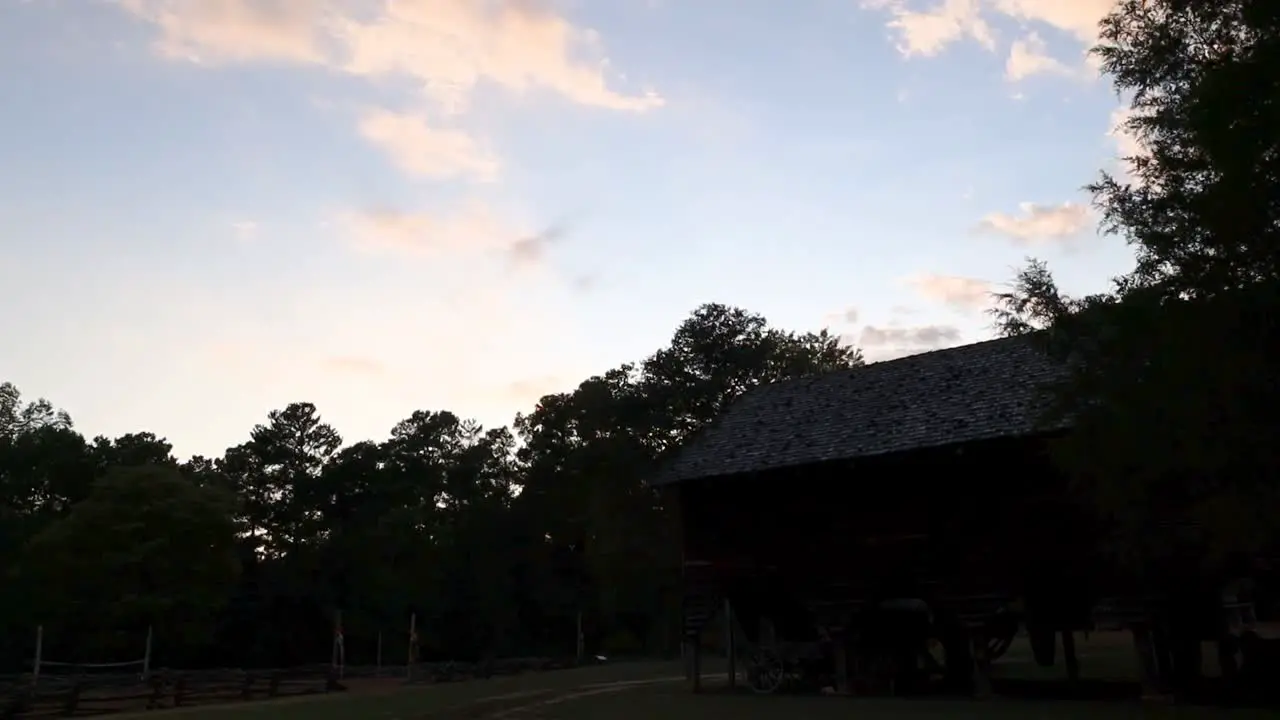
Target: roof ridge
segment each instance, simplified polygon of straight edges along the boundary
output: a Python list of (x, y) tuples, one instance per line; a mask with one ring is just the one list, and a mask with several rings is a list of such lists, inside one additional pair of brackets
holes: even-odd
[(1037, 349), (1026, 334), (992, 339), (755, 386), (733, 399), (717, 418), (692, 436), (653, 482), (659, 484), (715, 475), (729, 475), (811, 463), (824, 459), (858, 457), (1037, 432), (1041, 405), (1039, 384), (1061, 372), (1061, 366), (1043, 353), (1019, 351), (1019, 347)]
[(1034, 333), (993, 338), (965, 344), (927, 350), (920, 352), (861, 364), (849, 367), (822, 371), (818, 373), (758, 384), (747, 389), (729, 404), (736, 403), (738, 399), (752, 393), (756, 393), (768, 388), (804, 383), (812, 383), (844, 373), (869, 371), (873, 368), (882, 369), (897, 365), (892, 369), (898, 369), (910, 361), (927, 361), (943, 354), (956, 355), (963, 351), (972, 351), (998, 344), (1016, 344), (1027, 341)]

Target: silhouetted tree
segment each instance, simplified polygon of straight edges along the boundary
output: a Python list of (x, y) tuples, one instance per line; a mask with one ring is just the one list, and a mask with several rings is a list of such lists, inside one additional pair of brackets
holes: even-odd
[[(248, 440), (216, 458), (195, 457), (178, 464), (166, 439), (147, 431), (87, 442), (49, 402), (26, 403), (10, 384), (0, 389), (0, 584), (0, 633), (17, 638), (29, 636), (37, 622), (46, 625), (46, 655), (59, 659), (112, 660), (137, 653), (147, 625), (155, 626), (159, 664), (286, 665), (327, 659), (333, 613), (341, 609), (350, 662), (371, 662), (378, 632), (383, 633), (385, 658), (403, 657), (408, 615), (416, 612), (422, 656), (460, 659), (523, 653), (571, 654), (579, 612), (591, 645), (619, 652), (671, 652), (677, 648), (679, 557), (673, 516), (643, 482), (649, 471), (686, 436), (711, 421), (725, 403), (754, 384), (857, 364), (861, 356), (826, 333), (797, 335), (772, 328), (758, 315), (719, 304), (697, 308), (665, 347), (639, 365), (628, 364), (586, 380), (572, 392), (548, 396), (508, 428), (486, 428), (447, 411), (416, 411), (393, 427), (387, 440), (345, 446), (311, 403), (292, 403), (250, 430)], [(8, 665), (20, 663), (22, 642), (0, 644)]]
[(1133, 100), (1126, 127), (1144, 151), (1130, 160), (1131, 178), (1107, 174), (1089, 187), (1103, 216), (1103, 230), (1122, 236), (1136, 252), (1136, 269), (1116, 279), (1112, 291), (1082, 298), (1064, 296), (1044, 263), (1033, 262), (1019, 274), (1013, 290), (1002, 296), (996, 319), (1007, 334), (1039, 329), (1047, 347), (1072, 363), (1072, 378), (1054, 389), (1056, 415), (1070, 415), (1077, 429), (1060, 453), (1064, 465), (1112, 530), (1112, 548), (1135, 568), (1216, 573), (1232, 571), (1231, 560), (1272, 549), (1279, 538), (1273, 518), (1280, 509), (1275, 446), (1278, 439), (1276, 364), (1280, 339), (1275, 320), (1280, 310), (1280, 6), (1264, 0), (1125, 0), (1104, 21), (1098, 55), (1119, 91)]

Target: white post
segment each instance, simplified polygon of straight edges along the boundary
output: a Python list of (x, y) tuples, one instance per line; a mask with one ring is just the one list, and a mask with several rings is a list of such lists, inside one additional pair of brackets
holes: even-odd
[(153, 627), (149, 625), (146, 637), (145, 652), (144, 652), (142, 676), (144, 681), (150, 678), (150, 674), (153, 640)]
[(585, 645), (582, 624), (582, 612), (579, 610), (576, 617), (576, 649), (577, 661), (580, 665), (583, 661), (585, 653)]
[(416, 620), (416, 613), (411, 613), (409, 629), (408, 657), (406, 667), (406, 678), (412, 680), (412, 669), (416, 655), (417, 645)]
[(43, 625), (37, 625), (36, 637), (35, 654), (33, 663), (32, 678), (32, 691), (34, 692), (38, 683), (42, 661), (43, 639)]
[(344, 677), (345, 665), (345, 643), (344, 630), (342, 624), (342, 610), (335, 610), (335, 629), (333, 655), (334, 666), (337, 668), (339, 680)]

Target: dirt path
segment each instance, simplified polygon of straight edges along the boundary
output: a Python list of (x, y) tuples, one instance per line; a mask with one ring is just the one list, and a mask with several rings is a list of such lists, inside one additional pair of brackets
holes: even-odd
[(542, 710), (561, 703), (585, 697), (622, 691), (632, 688), (664, 683), (680, 682), (685, 679), (681, 676), (650, 679), (618, 681), (586, 685), (573, 689), (524, 691), (495, 696), (434, 712), (421, 716), (420, 720), (515, 720), (519, 718), (537, 718)]

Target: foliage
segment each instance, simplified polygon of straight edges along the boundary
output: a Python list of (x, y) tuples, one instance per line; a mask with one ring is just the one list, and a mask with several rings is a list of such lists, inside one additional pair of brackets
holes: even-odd
[[(225, 605), (238, 574), (233, 498), (221, 491), (195, 486), (171, 466), (116, 466), (94, 484), (87, 497), (31, 539), (19, 564), (18, 582), (39, 589), (40, 602), (36, 621), (57, 618), (63, 631), (69, 630), (82, 640), (81, 649), (107, 653), (138, 652), (136, 638), (152, 623), (162, 635), (196, 641), (209, 627), (210, 615)], [(136, 641), (132, 649), (120, 644), (131, 630)]]
[(0, 383), (0, 437), (10, 438), (45, 427), (66, 428), (71, 427), (71, 417), (64, 411), (56, 410), (49, 401), (42, 398), (28, 403), (23, 402), (19, 391), (11, 382)]
[(23, 404), (17, 390), (4, 385), (6, 434), (0, 436), (0, 573), (0, 604), (17, 610), (0, 617), (5, 664), (18, 663), (22, 638), (44, 624), (46, 658), (83, 661), (116, 660), (138, 655), (147, 626), (155, 626), (158, 665), (280, 666), (328, 659), (334, 611), (341, 609), (348, 662), (373, 662), (380, 632), (386, 662), (405, 657), (409, 614), (415, 613), (422, 659), (472, 660), (494, 655), (573, 654), (579, 612), (590, 650), (618, 644), (618, 651), (660, 653), (677, 649), (679, 556), (672, 514), (643, 482), (650, 469), (738, 394), (757, 383), (858, 364), (861, 356), (826, 333), (796, 334), (772, 328), (761, 316), (722, 305), (705, 305), (679, 326), (669, 345), (643, 360), (588, 379), (572, 391), (547, 396), (509, 428), (486, 428), (446, 411), (417, 411), (391, 428), (388, 439), (347, 444), (312, 404), (299, 402), (275, 411), (220, 457), (175, 461), (166, 440), (148, 432), (85, 441), (48, 402)]
[(1121, 235), (1135, 251), (1136, 268), (1115, 280), (1109, 292), (1074, 299), (1061, 292), (1044, 262), (1032, 261), (1019, 275), (1012, 291), (1001, 296), (995, 319), (1007, 335), (1042, 330), (1037, 337), (1072, 366), (1071, 378), (1054, 389), (1054, 421), (1068, 414), (1078, 428), (1059, 453), (1064, 466), (1112, 529), (1112, 546), (1131, 566), (1217, 573), (1233, 571), (1232, 560), (1272, 550), (1280, 539), (1270, 519), (1280, 507), (1273, 447), (1277, 439), (1277, 312), (1280, 308), (1280, 6), (1264, 1), (1124, 0), (1102, 23), (1102, 42), (1095, 51), (1120, 92), (1133, 98), (1126, 129), (1138, 139), (1142, 152), (1130, 160), (1131, 177), (1106, 174), (1090, 186), (1107, 232)]

